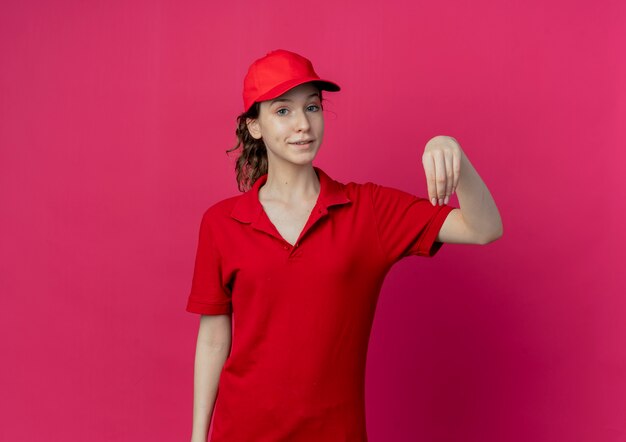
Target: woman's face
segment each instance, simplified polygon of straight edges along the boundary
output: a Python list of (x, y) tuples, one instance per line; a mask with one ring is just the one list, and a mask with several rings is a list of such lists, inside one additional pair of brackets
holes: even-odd
[(302, 165), (312, 162), (321, 146), (324, 129), (324, 123), (319, 90), (311, 83), (306, 83), (291, 89), (276, 99), (260, 102), (259, 117), (254, 120), (248, 120), (248, 129), (251, 135), (257, 139), (262, 138), (267, 149), (268, 161), (273, 164), (288, 163)]

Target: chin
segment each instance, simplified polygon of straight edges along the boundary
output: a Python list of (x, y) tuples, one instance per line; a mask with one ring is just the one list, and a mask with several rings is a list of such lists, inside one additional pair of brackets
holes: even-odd
[(302, 165), (310, 164), (316, 158), (317, 154), (317, 152), (311, 152), (313, 153), (305, 152), (307, 153), (303, 152), (298, 155), (291, 155), (287, 160), (295, 164)]
[(281, 155), (273, 155), (268, 159), (271, 161), (277, 161), (278, 163), (289, 164), (300, 166), (310, 165), (315, 159), (317, 155), (318, 151), (316, 150), (312, 151), (290, 152), (285, 152)]
[(303, 159), (291, 161), (290, 162), (295, 165), (300, 166), (304, 166), (311, 165), (314, 159), (315, 158), (312, 158), (304, 160), (305, 159)]

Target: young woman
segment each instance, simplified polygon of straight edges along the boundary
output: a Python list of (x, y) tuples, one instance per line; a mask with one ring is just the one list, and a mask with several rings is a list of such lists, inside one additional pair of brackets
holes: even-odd
[[(366, 442), (364, 390), (366, 355), (376, 304), (385, 275), (396, 261), (408, 255), (433, 256), (444, 243), (486, 244), (502, 236), (501, 218), (489, 191), (453, 137), (436, 136), (427, 143), (422, 159), (428, 185), (428, 199), (369, 182), (364, 184), (336, 182), (313, 163), (323, 139), (322, 91), (339, 91), (339, 85), (319, 78), (308, 59), (292, 52), (277, 49), (251, 64), (244, 82), (244, 113), (238, 117), (237, 135), (241, 152), (236, 165), (237, 179), (242, 194), (214, 204), (202, 217), (191, 293), (188, 298), (187, 311), (201, 314), (196, 350), (192, 441), (204, 441), (213, 416), (212, 442), (291, 441)], [(448, 206), (450, 196), (457, 192), (460, 208)]]

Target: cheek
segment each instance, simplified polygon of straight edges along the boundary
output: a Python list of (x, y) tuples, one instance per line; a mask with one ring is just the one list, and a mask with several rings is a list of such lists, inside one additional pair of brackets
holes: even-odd
[(319, 122), (317, 123), (318, 131), (321, 133), (325, 132), (324, 131), (324, 122), (323, 118), (320, 118)]
[(269, 136), (272, 137), (276, 136), (280, 136), (285, 133), (288, 127), (287, 123), (288, 122), (276, 119), (275, 120), (267, 121), (264, 125), (264, 133)]

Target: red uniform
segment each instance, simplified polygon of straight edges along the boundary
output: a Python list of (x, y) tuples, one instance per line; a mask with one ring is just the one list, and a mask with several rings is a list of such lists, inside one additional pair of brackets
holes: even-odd
[(321, 442), (367, 442), (364, 395), (366, 357), (370, 332), (380, 290), (385, 276), (395, 262), (408, 255), (433, 256), (443, 244), (434, 241), (452, 206), (432, 206), (429, 201), (399, 190), (370, 183), (339, 183), (315, 166), (320, 182), (320, 195), (294, 247), (285, 241), (266, 215), (258, 198), (258, 191), (267, 179), (267, 175), (258, 179), (248, 192), (216, 203), (206, 211), (202, 219), (191, 292), (188, 299), (187, 311), (206, 315), (233, 313), (234, 329), (231, 352), (222, 369), (214, 413), (212, 442)]

